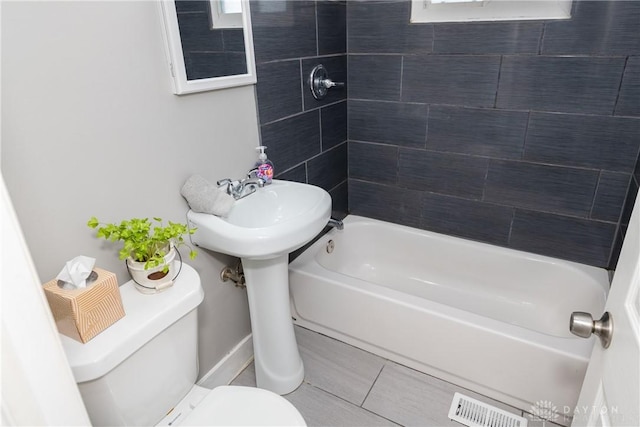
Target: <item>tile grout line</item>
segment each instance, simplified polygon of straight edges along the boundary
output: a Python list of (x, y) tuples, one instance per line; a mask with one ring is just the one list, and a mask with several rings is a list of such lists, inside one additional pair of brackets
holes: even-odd
[(592, 201), (588, 214), (587, 218), (589, 219), (593, 219), (594, 207), (595, 209), (596, 204), (596, 200), (603, 176), (603, 170), (600, 170), (596, 179), (592, 197)]
[(628, 64), (629, 56), (627, 56), (624, 63), (617, 92), (615, 102), (614, 100), (613, 110), (611, 114), (611, 116), (616, 116), (616, 111), (618, 107), (618, 103), (620, 99), (620, 96), (622, 92), (622, 87), (626, 70)]
[[(344, 402), (348, 405), (353, 407), (353, 408), (362, 410), (368, 413), (385, 420), (389, 421), (395, 425), (402, 426), (401, 424), (373, 411), (358, 405), (342, 397), (309, 382), (305, 380), (303, 383), (313, 388), (329, 395)], [(292, 394), (296, 393), (299, 389), (296, 389)]]
[(289, 116), (288, 116), (274, 120), (273, 122), (283, 120), (289, 117), (294, 116), (305, 113), (304, 90), (304, 83), (303, 66), (302, 59), (298, 59), (300, 76), (300, 86), (301, 104), (302, 110)]
[(321, 107), (319, 108), (318, 109), (318, 121), (319, 133), (320, 153), (324, 152), (323, 136), (322, 115), (322, 107)]
[(543, 49), (544, 45), (544, 40), (546, 29), (547, 23), (543, 21), (541, 31), (538, 41), (537, 52), (537, 56), (541, 56), (542, 54)]
[(507, 247), (511, 247), (511, 241), (512, 237), (513, 227), (515, 220), (516, 212), (516, 208), (512, 206), (511, 220), (510, 222), (506, 245)]
[(528, 111), (527, 115), (527, 119), (525, 127), (525, 131), (523, 137), (521, 153), (520, 160), (525, 161), (527, 160), (525, 155), (527, 147), (527, 137), (529, 133), (529, 130), (531, 122), (531, 118), (532, 112)]
[(316, 0), (314, 3), (315, 24), (315, 28), (316, 48), (316, 55), (319, 55), (319, 31), (318, 10), (318, 1)]
[(493, 103), (493, 109), (498, 109), (498, 101), (500, 89), (500, 85), (503, 65), (504, 55), (500, 55), (500, 58), (498, 68), (498, 72), (496, 78), (496, 82), (495, 95)]
[[(275, 123), (282, 122), (286, 120), (301, 116), (305, 114), (313, 112), (321, 109), (322, 108), (334, 106), (346, 101), (346, 99), (342, 99), (337, 101), (320, 106), (311, 108), (306, 110), (302, 110), (298, 112), (285, 116), (269, 121), (270, 122), (261, 123), (261, 126), (266, 126), (271, 125)], [(303, 94), (303, 98), (302, 103), (304, 109), (304, 82), (302, 82), (301, 87)], [(302, 77), (302, 70), (301, 75)]]
[(368, 391), (359, 407), (366, 410), (363, 406), (370, 394), (377, 381), (388, 362), (388, 360), (384, 359), (385, 361), (377, 375)]

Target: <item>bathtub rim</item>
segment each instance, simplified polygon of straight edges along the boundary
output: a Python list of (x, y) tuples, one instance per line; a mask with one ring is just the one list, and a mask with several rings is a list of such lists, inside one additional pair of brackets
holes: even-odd
[[(516, 254), (524, 258), (529, 259), (534, 261), (566, 266), (588, 276), (608, 295), (611, 283), (611, 277), (606, 269), (577, 262), (521, 250), (461, 237), (453, 235), (449, 235), (428, 230), (361, 216), (349, 214), (342, 220), (345, 228), (349, 225), (362, 226), (372, 224), (387, 227), (397, 228), (405, 232), (415, 234), (422, 234), (440, 240), (452, 240), (464, 246), (476, 246), (480, 248), (484, 248), (492, 252)], [(344, 231), (333, 228), (321, 238), (318, 241), (323, 239), (327, 236), (337, 236)], [(301, 257), (311, 251), (312, 247), (316, 245), (317, 241), (307, 248), (300, 256)]]
[[(595, 337), (587, 339), (571, 336), (563, 337), (498, 320), (445, 304), (409, 294), (381, 285), (337, 272), (321, 265), (316, 259), (317, 253), (323, 249), (328, 241), (343, 232), (334, 228), (316, 241), (303, 252), (289, 265), (289, 269), (304, 274), (308, 274), (347, 288), (357, 289), (374, 296), (379, 296), (396, 301), (406, 306), (417, 307), (430, 313), (454, 321), (463, 322), (473, 327), (496, 333), (498, 331), (512, 339), (524, 342), (540, 343), (539, 337), (543, 338), (544, 346), (553, 352), (589, 360)], [(528, 258), (532, 257), (537, 260), (565, 264), (589, 275), (602, 289), (607, 296), (609, 289), (609, 278), (606, 270), (570, 261), (503, 247), (433, 232), (355, 215), (349, 215), (342, 220), (346, 229), (351, 224), (365, 224), (369, 223), (402, 228), (410, 232), (418, 231), (441, 238), (443, 237), (455, 239), (466, 244), (475, 244), (501, 251), (514, 251)], [(292, 299), (291, 303), (294, 316), (299, 314)], [(567, 318), (567, 331), (569, 328), (569, 318)], [(339, 280), (346, 277), (347, 281)]]

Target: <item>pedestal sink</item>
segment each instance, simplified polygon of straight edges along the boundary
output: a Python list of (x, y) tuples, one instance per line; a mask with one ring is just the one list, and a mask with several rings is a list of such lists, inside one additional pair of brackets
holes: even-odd
[(306, 244), (324, 228), (330, 218), (331, 198), (325, 190), (315, 186), (293, 182), (274, 180), (272, 183), (237, 201), (227, 218), (189, 211), (187, 216), (190, 227), (197, 227), (198, 231), (191, 236), (193, 244), (215, 251), (241, 257), (247, 288), (252, 330), (257, 386), (281, 394), (286, 394), (296, 389), (303, 380), (304, 370), (297, 346), (290, 313), (288, 279), (288, 254)]

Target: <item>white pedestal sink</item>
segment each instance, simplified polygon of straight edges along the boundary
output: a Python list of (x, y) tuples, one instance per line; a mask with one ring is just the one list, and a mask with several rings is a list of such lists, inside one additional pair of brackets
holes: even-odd
[(241, 257), (246, 281), (252, 329), (257, 386), (281, 394), (286, 394), (296, 389), (303, 380), (304, 370), (297, 346), (290, 313), (288, 278), (288, 253), (307, 243), (325, 227), (330, 217), (331, 198), (325, 190), (311, 185), (285, 181), (275, 180), (270, 184), (237, 201), (227, 218), (189, 211), (187, 215), (190, 227), (199, 228), (191, 238), (194, 244), (211, 250)]

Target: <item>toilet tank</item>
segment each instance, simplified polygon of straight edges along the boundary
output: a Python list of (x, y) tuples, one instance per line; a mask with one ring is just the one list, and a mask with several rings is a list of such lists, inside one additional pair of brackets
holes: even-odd
[(93, 425), (123, 426), (128, 425), (155, 425), (188, 393), (195, 383), (198, 374), (197, 357), (197, 306), (202, 302), (204, 295), (198, 273), (191, 267), (183, 263), (182, 269), (173, 286), (157, 294), (147, 295), (135, 290), (131, 281), (120, 287), (125, 316), (90, 341), (84, 344), (62, 335), (61, 340)]

